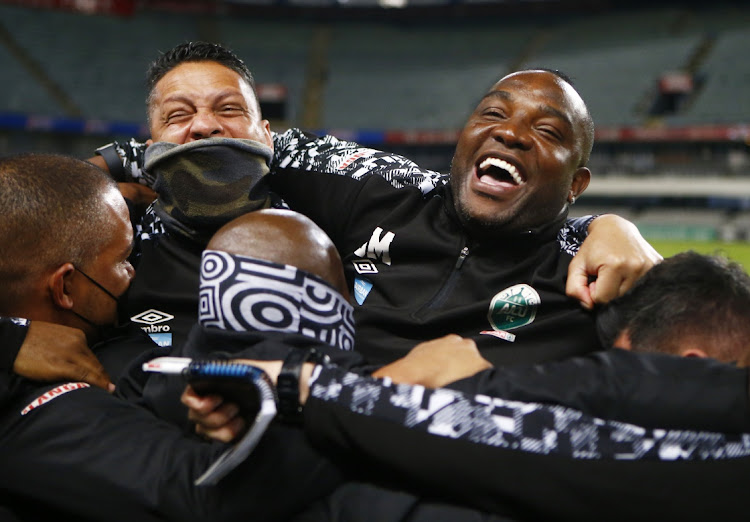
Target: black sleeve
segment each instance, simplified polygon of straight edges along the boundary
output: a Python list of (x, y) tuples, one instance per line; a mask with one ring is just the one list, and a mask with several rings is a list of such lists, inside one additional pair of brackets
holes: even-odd
[(743, 435), (648, 429), (638, 426), (594, 418), (570, 409), (482, 396), (468, 397), (451, 390), (430, 390), (415, 386), (395, 385), (319, 366), (304, 413), (306, 431), (318, 448), (377, 478), (389, 480), (418, 494), (524, 520), (601, 520), (602, 514), (609, 520), (631, 520), (641, 518), (644, 506), (649, 506), (649, 518), (702, 520), (720, 513), (726, 517), (742, 506), (742, 489), (730, 475), (743, 472), (750, 463), (750, 444)]
[(286, 520), (312, 500), (329, 492), (338, 481), (338, 472), (307, 445), (302, 432), (285, 426), (272, 425), (251, 455), (216, 486), (195, 486), (193, 482), (227, 446), (185, 436), (178, 429), (143, 410), (116, 398), (102, 390), (79, 382), (37, 388), (19, 397), (4, 411), (0, 426), (0, 491), (13, 498), (31, 498), (41, 506), (86, 520), (163, 520), (186, 521)]
[(400, 188), (409, 186), (417, 187), (424, 195), (449, 181), (447, 175), (419, 167), (416, 163), (403, 156), (366, 147), (354, 142), (340, 140), (333, 136), (319, 136), (296, 129), (291, 129), (283, 133), (274, 135), (274, 156), (271, 167), (272, 172), (279, 172), (288, 169), (329, 174), (358, 179), (372, 175), (376, 175), (385, 179), (393, 187)]
[(530, 366), (500, 367), (489, 370), (474, 377), (454, 383), (453, 387), (469, 394), (483, 394), (515, 400), (567, 405), (591, 415), (653, 427), (731, 432), (750, 432), (750, 405), (748, 401), (748, 370), (709, 359), (688, 358), (662, 354), (646, 354), (617, 349), (613, 349), (563, 361)]
[(588, 215), (576, 218), (568, 218), (566, 222), (566, 226), (570, 228), (577, 236), (583, 239), (587, 238), (588, 232), (588, 228), (592, 221), (600, 215)]

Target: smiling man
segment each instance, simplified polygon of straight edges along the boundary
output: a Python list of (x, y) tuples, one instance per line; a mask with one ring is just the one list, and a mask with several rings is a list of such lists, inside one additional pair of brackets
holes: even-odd
[(148, 101), (148, 111), (151, 139), (148, 143), (161, 141), (182, 144), (201, 139), (220, 136), (232, 138), (253, 139), (272, 148), (273, 144), (268, 121), (262, 119), (252, 77), (247, 69), (226, 61), (190, 61), (181, 63), (172, 69), (167, 68), (180, 58), (176, 57), (171, 61), (156, 62), (149, 73), (151, 92)]
[(490, 236), (497, 233), (519, 232), (554, 221), (566, 207), (566, 202), (573, 202), (588, 186), (591, 174), (586, 166), (593, 143), (593, 123), (584, 102), (565, 77), (551, 71), (520, 71), (502, 79), (484, 96), (464, 127), (459, 139), (451, 168), (451, 184), (455, 197), (456, 210), (464, 226), (476, 236)]
[[(527, 70), (508, 75), (497, 82), (481, 100), (460, 134), (449, 178), (418, 178), (422, 190), (412, 187), (398, 189), (376, 176), (353, 179), (328, 174), (336, 169), (321, 167), (321, 159), (330, 151), (298, 132), (289, 153), (277, 142), (276, 147), (283, 160), (270, 178), (272, 188), (283, 196), (292, 208), (310, 217), (330, 235), (341, 253), (357, 304), (357, 350), (376, 363), (386, 363), (406, 354), (416, 343), (454, 333), (475, 340), (483, 356), (496, 365), (543, 362), (601, 349), (595, 335), (593, 317), (565, 294), (569, 263), (581, 243), (580, 228), (566, 221), (568, 207), (587, 187), (591, 173), (586, 166), (593, 142), (593, 122), (582, 99), (564, 76), (549, 70)], [(338, 145), (331, 139), (330, 149)]]

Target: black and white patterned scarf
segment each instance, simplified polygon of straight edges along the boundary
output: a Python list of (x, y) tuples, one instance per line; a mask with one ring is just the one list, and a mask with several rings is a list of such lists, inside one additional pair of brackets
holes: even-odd
[(202, 254), (199, 311), (199, 320), (204, 327), (235, 331), (273, 331), (297, 333), (314, 338), (344, 350), (352, 350), (354, 345), (354, 331), (353, 308), (335, 289), (319, 277), (290, 265), (285, 265), (219, 251), (207, 250)]

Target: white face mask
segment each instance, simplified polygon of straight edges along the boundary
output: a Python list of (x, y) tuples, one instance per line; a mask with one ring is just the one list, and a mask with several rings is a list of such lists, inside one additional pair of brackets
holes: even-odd
[(207, 250), (202, 253), (199, 318), (202, 326), (234, 331), (274, 331), (303, 334), (344, 350), (352, 350), (354, 343), (354, 331), (353, 308), (333, 287), (317, 276), (289, 265), (284, 265), (214, 250)]

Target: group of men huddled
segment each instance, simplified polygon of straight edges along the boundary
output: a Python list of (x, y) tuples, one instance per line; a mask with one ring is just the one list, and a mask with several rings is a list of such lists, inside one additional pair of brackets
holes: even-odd
[[(72, 516), (84, 520), (521, 520), (738, 519), (742, 517), (743, 473), (750, 463), (750, 416), (747, 365), (750, 360), (750, 278), (742, 268), (719, 257), (686, 252), (663, 261), (629, 222), (611, 214), (568, 220), (568, 208), (587, 188), (595, 125), (569, 78), (549, 68), (524, 70), (502, 77), (481, 99), (459, 136), (449, 176), (422, 169), (406, 158), (294, 129), (276, 134), (262, 118), (251, 71), (231, 51), (215, 43), (184, 43), (159, 56), (148, 71), (150, 141), (106, 146), (90, 161), (42, 153), (0, 157), (0, 470), (0, 514), (13, 521)], [(142, 364), (162, 355), (229, 360), (262, 368), (276, 387), (278, 414), (248, 457), (213, 486), (194, 483), (253, 424), (246, 411), (223, 394), (193, 390), (180, 376), (145, 373)]]

